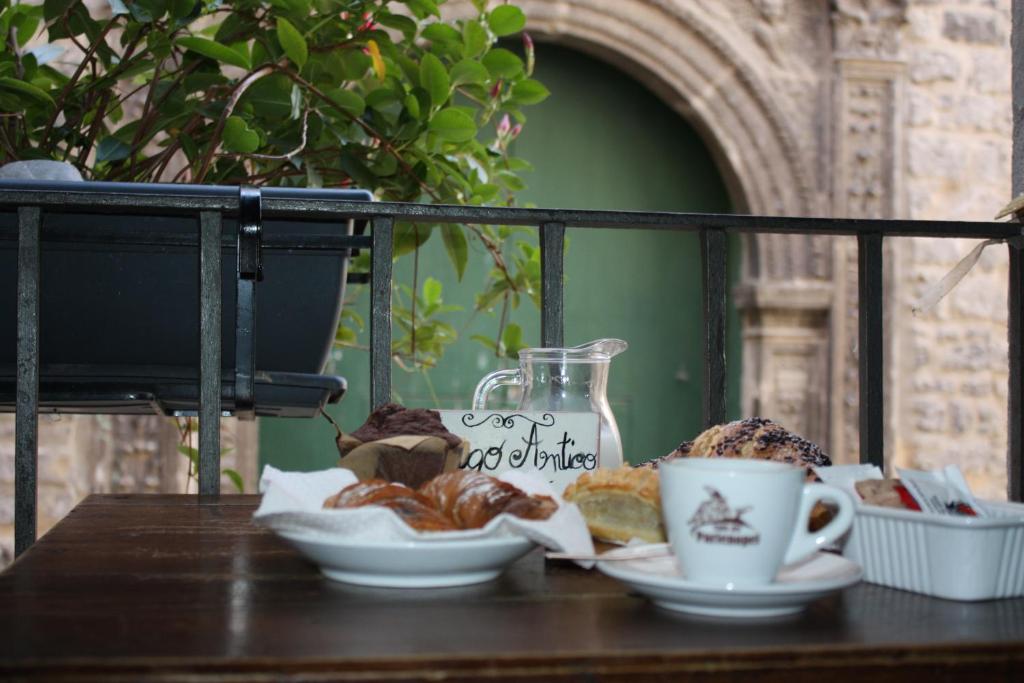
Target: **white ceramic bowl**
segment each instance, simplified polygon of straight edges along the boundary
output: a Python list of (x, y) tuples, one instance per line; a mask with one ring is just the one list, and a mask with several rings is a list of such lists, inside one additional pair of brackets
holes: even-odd
[(405, 588), (445, 587), (474, 584), (494, 579), (511, 564), (537, 546), (533, 541), (520, 536), (490, 538), (417, 541), (401, 541), (381, 543), (357, 542), (334, 539), (325, 535), (277, 532), (319, 567), (327, 578), (347, 583), (369, 586)]

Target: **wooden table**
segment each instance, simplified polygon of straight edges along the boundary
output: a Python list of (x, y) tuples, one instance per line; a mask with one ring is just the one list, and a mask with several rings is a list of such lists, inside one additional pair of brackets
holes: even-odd
[(360, 588), (329, 582), (279, 538), (250, 522), (257, 496), (91, 496), (0, 576), (0, 679), (40, 676), (50, 679), (101, 680), (372, 680), (376, 681), (526, 679), (646, 681), (656, 680), (859, 681), (926, 681), (1024, 680), (1024, 599), (960, 604), (864, 584), (814, 604), (805, 614), (782, 621), (740, 622), (685, 617), (661, 611), (604, 576), (566, 563), (546, 563), (539, 552), (525, 557), (496, 582), (464, 588), (420, 590)]

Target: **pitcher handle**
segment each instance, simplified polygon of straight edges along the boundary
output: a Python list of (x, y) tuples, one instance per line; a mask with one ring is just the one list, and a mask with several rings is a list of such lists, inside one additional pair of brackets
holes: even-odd
[(484, 377), (478, 384), (474, 392), (473, 403), (472, 410), (484, 410), (485, 408), (487, 399), (492, 390), (500, 386), (521, 385), (522, 381), (521, 373), (519, 369), (506, 369), (493, 372)]

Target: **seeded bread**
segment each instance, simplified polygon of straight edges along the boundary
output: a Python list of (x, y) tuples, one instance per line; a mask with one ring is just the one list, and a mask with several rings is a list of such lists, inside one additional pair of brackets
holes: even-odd
[(648, 464), (654, 467), (660, 462), (681, 457), (721, 457), (771, 460), (799, 465), (806, 468), (809, 480), (814, 478), (812, 467), (831, 466), (831, 459), (817, 445), (791, 432), (769, 419), (754, 417), (712, 427), (702, 433), (694, 440), (681, 443), (673, 452)]

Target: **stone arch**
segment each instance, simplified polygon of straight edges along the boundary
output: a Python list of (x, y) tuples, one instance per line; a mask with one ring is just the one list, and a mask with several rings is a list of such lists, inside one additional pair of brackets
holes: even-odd
[[(771, 96), (769, 87), (755, 76), (755, 71), (728, 42), (690, 9), (666, 0), (520, 0), (517, 4), (526, 12), (530, 34), (569, 46), (613, 64), (647, 86), (696, 128), (715, 158), (738, 211), (770, 215), (807, 215), (815, 209), (815, 190), (796, 134)], [(445, 7), (452, 17), (473, 15), (474, 11), (468, 0), (456, 0)], [(747, 249), (748, 259), (762, 252), (752, 243)], [(756, 274), (757, 263), (749, 263)]]
[[(811, 131), (793, 115), (801, 105), (792, 91), (780, 90), (778, 84), (764, 77), (770, 71), (744, 43), (762, 22), (772, 22), (773, 3), (663, 0), (515, 0), (527, 15), (527, 29), (533, 36), (578, 49), (614, 65), (650, 89), (697, 130), (711, 152), (738, 212), (766, 215), (812, 215), (827, 211), (829, 182), (821, 178), (822, 168), (814, 162), (828, 131)], [(742, 413), (768, 415), (817, 443), (829, 443), (829, 394), (813, 387), (825, 387), (829, 369), (829, 318), (834, 294), (832, 238), (806, 235), (756, 234), (743, 236), (743, 269), (737, 296), (743, 328)], [(444, 6), (453, 18), (476, 15), (470, 0), (451, 0)], [(806, 10), (826, 20), (828, 7)], [(810, 80), (820, 79), (822, 64), (815, 64)]]

